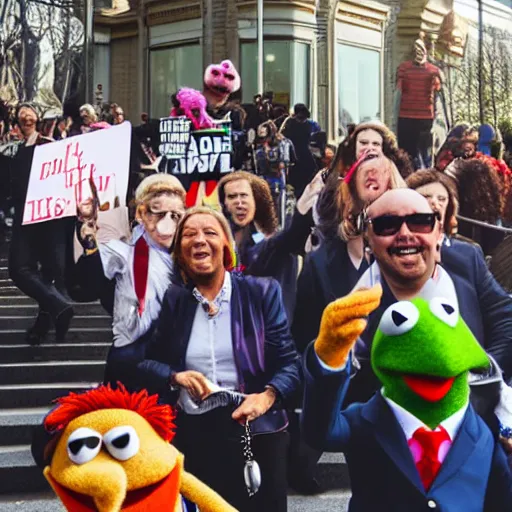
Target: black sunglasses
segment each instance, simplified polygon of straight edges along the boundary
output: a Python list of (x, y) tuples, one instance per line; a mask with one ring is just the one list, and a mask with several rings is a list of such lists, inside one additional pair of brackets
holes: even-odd
[(371, 219), (367, 219), (367, 223), (373, 225), (373, 232), (378, 236), (391, 236), (396, 234), (401, 228), (404, 222), (412, 233), (425, 234), (431, 233), (433, 231), (436, 221), (440, 219), (440, 215), (437, 211), (433, 213), (419, 213), (402, 216), (394, 215), (384, 215)]

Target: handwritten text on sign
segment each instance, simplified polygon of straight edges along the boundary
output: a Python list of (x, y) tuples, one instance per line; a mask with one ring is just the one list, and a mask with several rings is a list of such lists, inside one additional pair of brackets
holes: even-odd
[(131, 125), (127, 122), (118, 126), (40, 146), (35, 149), (24, 212), (23, 225), (30, 224), (76, 215), (76, 204), (90, 197), (89, 179), (92, 177), (96, 186), (101, 203), (118, 204), (124, 207), (127, 190), (130, 152)]

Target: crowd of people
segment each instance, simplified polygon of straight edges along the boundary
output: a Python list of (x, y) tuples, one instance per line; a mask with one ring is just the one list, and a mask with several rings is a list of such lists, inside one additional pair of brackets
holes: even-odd
[[(493, 127), (455, 126), (430, 169), (414, 169), (414, 156), (400, 148), (394, 132), (377, 120), (349, 127), (347, 138), (336, 147), (331, 145), (305, 105), (296, 104), (290, 116), (267, 95), (255, 97), (254, 105), (231, 107), (234, 136), (241, 146), (234, 148), (235, 170), (222, 178), (218, 185), (221, 212), (202, 205), (187, 209), (185, 187), (175, 176), (158, 172), (152, 165), (158, 157), (153, 121), (143, 114), (141, 125), (133, 128), (127, 203), (133, 204), (130, 235), (121, 239), (104, 239), (98, 201), (92, 197), (78, 205), (77, 216), (23, 227), (21, 221), (34, 147), (125, 122), (123, 110), (118, 104), (79, 107), (79, 116), (42, 121), (35, 106), (22, 103), (4, 119), (1, 170), (5, 193), (1, 203), (4, 216), (13, 216), (8, 273), (16, 286), (39, 303), (39, 314), (26, 336), (29, 344), (43, 343), (53, 325), (58, 341), (64, 341), (72, 318), (74, 301), (99, 299), (113, 319), (113, 343), (107, 359), (105, 381), (158, 394), (161, 400), (178, 407), (176, 446), (185, 454), (186, 467), (240, 511), (286, 511), (288, 484), (307, 494), (321, 492), (314, 470), (325, 444), (302, 438), (295, 410), (302, 404), (304, 380), (301, 356), (309, 357), (313, 340), (334, 346), (326, 312), (330, 304), (356, 290), (382, 286), (380, 305), (368, 313), (367, 325), (353, 348), (353, 375), (342, 406), (366, 401), (381, 387), (371, 363), (372, 341), (386, 309), (399, 301), (444, 296), (452, 302), (494, 364), (488, 375), (480, 376), (472, 396), (491, 388), (477, 410), (509, 453), (512, 411), (507, 383), (512, 377), (512, 299), (491, 275), (481, 247), (457, 233), (457, 214), (497, 225), (512, 225), (512, 172), (503, 158), (504, 147)], [(252, 432), (252, 449), (262, 473), (261, 489), (250, 498), (244, 484), (244, 457), (239, 443), (248, 422)], [(281, 218), (273, 188), (276, 182), (295, 197), (286, 219)], [(229, 390), (228, 398), (203, 409), (202, 404), (221, 390)], [(73, 239), (81, 246), (78, 259), (73, 257)], [(502, 386), (485, 388), (486, 379)]]

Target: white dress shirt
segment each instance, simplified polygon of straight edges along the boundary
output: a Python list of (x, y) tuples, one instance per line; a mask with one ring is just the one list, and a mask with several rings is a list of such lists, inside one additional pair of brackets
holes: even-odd
[[(173, 265), (171, 257), (168, 251), (154, 243), (141, 226), (137, 226), (134, 230), (131, 241), (127, 243), (121, 240), (112, 240), (104, 244), (99, 244), (99, 250), (105, 277), (110, 280), (115, 279), (115, 288), (113, 318), (113, 338), (114, 346), (121, 347), (134, 342), (147, 332), (160, 313), (163, 298), (170, 284), (173, 270)], [(133, 268), (134, 264), (135, 244), (142, 235), (149, 245), (149, 257), (147, 283), (145, 298), (145, 306), (141, 315), (138, 311), (139, 303), (135, 290)]]
[[(231, 277), (229, 272), (225, 272), (224, 282), (221, 290), (213, 302), (219, 311), (213, 316), (209, 316), (208, 312), (203, 308), (202, 304), (198, 302), (185, 359), (185, 370), (193, 370), (201, 373), (215, 385), (225, 389), (235, 390), (239, 387), (237, 370), (233, 347), (231, 321), (231, 307), (230, 307), (232, 291)], [(188, 393), (183, 387), (180, 393), (180, 405), (188, 414), (197, 414), (197, 410), (190, 406), (190, 398), (183, 395)], [(196, 289), (194, 294), (203, 299)]]

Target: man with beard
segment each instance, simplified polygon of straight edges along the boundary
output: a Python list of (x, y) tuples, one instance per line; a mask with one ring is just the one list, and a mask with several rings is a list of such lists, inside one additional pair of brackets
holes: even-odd
[(441, 263), (438, 265), (442, 231), (438, 214), (433, 212), (425, 198), (415, 191), (408, 189), (399, 189), (386, 192), (367, 209), (365, 222), (367, 239), (375, 261), (354, 288), (369, 287), (378, 282), (382, 284), (383, 292), (381, 304), (369, 317), (368, 325), (357, 345), (356, 354), (362, 369), (357, 373), (347, 402), (366, 400), (379, 388), (369, 363), (369, 356), (373, 337), (384, 311), (394, 302), (421, 297), (428, 300), (434, 297), (445, 297), (457, 304), (461, 315), (482, 347), (494, 358), (503, 371), (506, 380), (512, 376), (512, 300), (491, 275), (479, 247), (464, 243), (464, 249), (454, 254), (441, 255)]
[(27, 341), (32, 344), (39, 344), (44, 338), (54, 323), (57, 341), (64, 341), (73, 313), (73, 309), (68, 296), (65, 281), (66, 260), (71, 246), (67, 241), (72, 224), (72, 219), (58, 219), (31, 225), (22, 226), (23, 214), (35, 146), (51, 142), (37, 131), (38, 113), (33, 105), (21, 103), (16, 110), (16, 119), (24, 139), (12, 163), (11, 184), (15, 214), (9, 258), (9, 274), (15, 285), (24, 293), (38, 302), (39, 312), (35, 324), (27, 331)]

